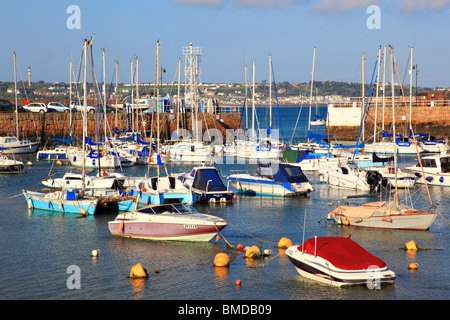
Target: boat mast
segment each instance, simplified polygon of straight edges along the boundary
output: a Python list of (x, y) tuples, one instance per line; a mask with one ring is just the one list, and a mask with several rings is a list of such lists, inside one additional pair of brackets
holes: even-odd
[(398, 201), (397, 197), (398, 193), (397, 186), (397, 152), (396, 135), (395, 114), (395, 93), (394, 88), (395, 90), (394, 81), (394, 58), (393, 47), (394, 46), (390, 45), (390, 49), (391, 69), (391, 81), (392, 103), (392, 122), (393, 128), (394, 150), (394, 164), (395, 180), (395, 184), (394, 203), (397, 203)]
[[(362, 59), (362, 96), (361, 115), (361, 119), (363, 119), (365, 106), (365, 57), (363, 54)], [(365, 121), (362, 121), (362, 141), (365, 141)]]
[(248, 103), (247, 99), (248, 85), (247, 80), (248, 74), (247, 76), (248, 70), (247, 71), (247, 66), (246, 64), (244, 69), (245, 71), (245, 106), (246, 124), (246, 130), (248, 130)]
[(310, 125), (311, 119), (311, 111), (312, 105), (313, 89), (314, 73), (315, 63), (316, 47), (314, 47), (313, 55), (313, 59), (311, 75), (311, 79), (310, 98), (309, 114), (308, 123), (308, 131), (310, 131), (310, 129), (311, 123)]
[(135, 93), (136, 98), (135, 100), (137, 105), (136, 107), (135, 114), (136, 112), (135, 119), (136, 135), (138, 135), (139, 129), (139, 106), (139, 97), (140, 99), (139, 92), (139, 60), (137, 56), (136, 58), (135, 66), (136, 70), (136, 77), (135, 81), (136, 91), (136, 95)]
[(105, 52), (105, 48), (102, 48), (102, 52), (103, 68), (103, 98), (104, 108), (103, 112), (104, 120), (104, 140), (106, 145), (107, 132), (106, 127), (106, 119), (107, 121), (106, 112), (106, 104), (107, 106), (106, 99), (106, 71)]
[(15, 52), (13, 52), (14, 64), (14, 73), (15, 91), (15, 105), (16, 111), (15, 109), (16, 117), (16, 138), (19, 139), (19, 134), (18, 115), (18, 106), (17, 89), (17, 85), (16, 66), (16, 56)]
[(117, 128), (117, 117), (118, 105), (117, 107), (118, 101), (118, 69), (119, 63), (116, 59), (116, 84), (115, 91), (116, 101), (115, 106), (116, 104), (115, 113), (115, 128)]
[(410, 50), (410, 72), (409, 70), (410, 76), (410, 94), (409, 109), (410, 107), (409, 117), (410, 125), (412, 122), (412, 77), (413, 71), (412, 73), (413, 67), (413, 47), (411, 47)]
[(83, 46), (84, 60), (84, 68), (83, 89), (84, 93), (83, 100), (83, 110), (82, 114), (83, 118), (83, 133), (82, 146), (83, 152), (82, 173), (82, 194), (84, 194), (85, 188), (85, 172), (86, 168), (85, 163), (85, 141), (87, 134), (87, 118), (86, 120), (87, 112), (87, 49), (88, 43), (92, 43), (92, 37), (89, 41), (85, 38)]
[(378, 106), (379, 86), (379, 79), (380, 69), (381, 49), (381, 45), (379, 48), (377, 60), (377, 82), (376, 87), (377, 85), (376, 96), (375, 106), (374, 125), (374, 133), (373, 140), (374, 144), (376, 142), (377, 130), (377, 120)]
[(177, 101), (177, 130), (176, 132), (177, 136), (177, 140), (179, 140), (178, 134), (179, 136), (180, 114), (181, 104), (180, 93), (180, 89), (181, 71), (181, 60), (179, 57), (178, 62), (178, 82)]
[[(156, 64), (156, 95), (157, 115), (157, 157), (159, 156), (160, 140), (160, 123), (159, 114), (160, 110), (159, 101), (159, 57), (160, 44), (158, 39), (157, 43)], [(160, 171), (159, 164), (157, 164), (157, 173), (158, 179), (160, 176)], [(159, 187), (159, 182), (158, 185)]]
[(383, 55), (383, 99), (382, 106), (383, 110), (382, 117), (382, 132), (384, 132), (385, 126), (385, 99), (386, 85), (385, 81), (386, 75), (386, 52), (387, 46), (384, 46)]
[(254, 132), (255, 128), (255, 62), (253, 62), (252, 65), (252, 87), (252, 139), (254, 139), (255, 131)]
[(272, 118), (272, 58), (270, 53), (269, 55), (269, 139), (271, 136)]

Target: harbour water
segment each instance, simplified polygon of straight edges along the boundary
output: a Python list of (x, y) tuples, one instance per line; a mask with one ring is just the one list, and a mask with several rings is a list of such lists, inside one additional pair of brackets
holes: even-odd
[[(29, 211), (20, 190), (34, 186), (35, 190), (41, 188), (40, 182), (50, 174), (61, 177), (64, 172), (77, 171), (69, 165), (57, 166), (45, 161), (37, 161), (32, 157), (33, 166), (27, 167), (25, 174), (0, 176), (0, 299), (7, 300), (206, 300), (212, 301), (245, 300), (293, 301), (298, 300), (446, 300), (450, 298), (450, 271), (448, 267), (450, 252), (450, 230), (448, 225), (450, 204), (449, 189), (430, 187), (431, 198), (446, 220), (438, 216), (428, 231), (375, 230), (347, 227), (324, 221), (331, 201), (344, 201), (346, 196), (357, 194), (352, 191), (331, 188), (320, 182), (317, 173), (305, 172), (316, 189), (306, 198), (283, 198), (238, 196), (232, 204), (196, 205), (197, 210), (224, 218), (230, 224), (223, 230), (221, 239), (205, 243), (150, 241), (112, 237), (106, 224), (115, 218), (115, 214), (105, 213), (84, 218), (41, 211)], [(370, 289), (365, 286), (337, 288), (307, 280), (299, 276), (282, 249), (275, 248), (281, 237), (288, 237), (296, 245), (313, 236), (343, 236), (347, 234), (374, 255), (380, 257), (396, 275), (395, 283), (378, 289)], [(271, 256), (255, 260), (244, 258), (244, 253), (228, 248), (226, 241), (235, 247), (239, 244), (246, 246), (256, 245), (263, 249), (271, 249)], [(290, 139), (299, 108), (287, 107), (280, 110), (285, 138)], [(428, 199), (426, 189), (418, 186), (409, 192), (419, 199), (413, 203), (416, 209), (427, 205)], [(139, 262), (150, 272), (148, 279), (132, 279), (128, 277), (131, 268)], [(214, 256), (219, 252), (230, 254), (231, 262), (228, 268), (213, 267)], [(233, 164), (217, 164), (223, 175), (233, 169), (255, 170), (256, 165)], [(70, 288), (69, 284), (73, 266), (79, 269), (81, 279), (79, 288)], [(142, 165), (123, 169), (127, 175), (144, 175), (147, 169)], [(410, 239), (424, 249), (411, 254), (402, 249)], [(168, 165), (168, 172), (189, 172), (191, 165)], [(306, 122), (301, 116), (297, 137), (304, 137)], [(413, 157), (402, 157), (399, 162), (400, 166), (417, 162)], [(416, 261), (420, 268), (411, 272), (407, 265)], [(93, 249), (102, 250), (97, 258), (90, 257)], [(358, 198), (352, 200), (362, 203), (368, 199)], [(236, 287), (236, 280), (241, 280), (241, 285)]]

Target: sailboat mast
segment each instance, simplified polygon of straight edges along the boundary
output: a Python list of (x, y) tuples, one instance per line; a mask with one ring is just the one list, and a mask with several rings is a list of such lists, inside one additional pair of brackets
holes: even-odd
[(272, 123), (272, 58), (270, 53), (269, 55), (269, 136), (270, 138)]
[(252, 139), (254, 139), (255, 131), (254, 132), (255, 128), (255, 62), (253, 62), (252, 67), (252, 107)]
[(395, 114), (395, 93), (394, 88), (395, 90), (394, 81), (394, 57), (393, 48), (391, 44), (390, 49), (391, 71), (391, 81), (392, 103), (392, 118), (394, 146), (394, 163), (395, 181), (395, 185), (394, 202), (397, 202), (397, 150), (396, 135)]
[(119, 63), (116, 59), (116, 84), (115, 91), (116, 101), (115, 106), (116, 104), (115, 113), (115, 128), (117, 128), (117, 119), (118, 105), (117, 107), (118, 101), (118, 69)]
[(105, 52), (105, 48), (102, 48), (102, 52), (103, 68), (103, 98), (104, 108), (103, 112), (104, 122), (104, 140), (106, 145), (107, 132), (106, 127), (106, 119), (107, 121), (106, 112), (106, 104), (107, 106), (106, 97), (106, 69)]
[(410, 110), (409, 115), (409, 119), (410, 125), (412, 122), (412, 77), (413, 71), (412, 73), (413, 67), (413, 47), (411, 47), (410, 50), (410, 71), (409, 69), (410, 77), (410, 97), (409, 106)]
[(387, 47), (385, 46), (384, 45), (383, 54), (383, 99), (382, 106), (383, 110), (382, 115), (382, 132), (384, 132), (385, 126), (385, 105), (386, 107), (385, 101), (386, 83), (385, 81), (386, 77), (386, 51)]
[(309, 110), (308, 127), (308, 132), (310, 129), (311, 123), (310, 125), (311, 117), (312, 99), (313, 93), (313, 89), (314, 73), (315, 63), (316, 47), (314, 47), (313, 55), (313, 59), (311, 75), (311, 80), (310, 97), (310, 105)]
[(181, 60), (179, 57), (178, 62), (178, 82), (177, 101), (177, 129), (176, 134), (177, 132), (177, 140), (179, 140), (178, 134), (179, 136), (180, 114), (181, 105), (180, 90), (181, 72)]
[(247, 101), (248, 85), (247, 80), (248, 74), (247, 76), (248, 70), (247, 66), (246, 64), (244, 70), (245, 70), (244, 74), (245, 73), (244, 77), (245, 75), (245, 108), (246, 126), (246, 130), (248, 130), (248, 99)]
[(381, 49), (381, 45), (379, 48), (377, 60), (377, 82), (376, 87), (377, 85), (376, 96), (375, 106), (374, 125), (374, 131), (373, 140), (374, 144), (376, 142), (377, 130), (377, 122), (378, 106), (379, 86), (379, 79), (380, 69)]
[[(139, 60), (137, 56), (136, 59), (135, 65), (136, 71), (136, 79), (135, 83), (136, 89), (136, 95), (135, 93), (136, 99), (136, 103), (138, 107), (139, 105), (139, 97), (140, 99), (139, 92)], [(135, 113), (136, 113), (135, 119), (136, 133), (137, 135), (139, 131), (139, 124), (138, 126), (139, 120), (139, 109), (141, 108), (136, 107)]]
[(17, 88), (17, 84), (16, 65), (16, 54), (17, 53), (13, 52), (14, 64), (14, 74), (15, 92), (15, 104), (16, 122), (16, 138), (19, 139), (19, 133), (18, 116), (18, 107)]
[[(160, 119), (159, 111), (160, 113), (159, 98), (159, 56), (160, 44), (158, 40), (157, 42), (156, 65), (156, 96), (157, 116), (157, 157), (159, 156), (160, 140)], [(159, 178), (160, 174), (160, 169), (158, 164), (157, 166), (157, 175)]]
[(85, 151), (86, 147), (85, 146), (85, 141), (87, 134), (87, 118), (86, 120), (87, 112), (87, 48), (88, 42), (86, 38), (84, 41), (83, 49), (84, 53), (84, 67), (83, 90), (83, 116), (82, 114), (83, 120), (83, 132), (82, 147), (83, 151), (82, 172), (82, 194), (84, 194), (85, 188), (85, 172), (86, 168), (85, 163), (85, 155), (86, 157)]

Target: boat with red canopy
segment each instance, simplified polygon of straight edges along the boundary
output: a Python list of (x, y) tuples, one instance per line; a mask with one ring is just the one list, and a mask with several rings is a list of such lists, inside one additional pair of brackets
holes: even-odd
[(303, 245), (295, 245), (288, 248), (286, 253), (300, 275), (324, 283), (330, 284), (336, 286), (361, 285), (365, 284), (370, 288), (374, 288), (382, 284), (390, 284), (394, 283), (395, 277), (395, 273), (388, 269), (384, 261), (368, 252), (361, 246), (349, 238), (339, 237), (317, 237), (308, 239)]

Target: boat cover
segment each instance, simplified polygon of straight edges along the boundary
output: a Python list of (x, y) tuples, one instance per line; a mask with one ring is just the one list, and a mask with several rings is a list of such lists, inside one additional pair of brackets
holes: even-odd
[(369, 218), (373, 215), (380, 216), (387, 216), (398, 215), (408, 211), (416, 212), (417, 211), (409, 206), (403, 204), (392, 202), (380, 201), (376, 201), (357, 206), (339, 206), (330, 213), (332, 214), (336, 214), (351, 218)]
[(298, 249), (301, 253), (304, 247), (305, 253), (312, 255), (316, 254), (318, 256), (326, 260), (338, 268), (346, 270), (359, 270), (377, 267), (382, 269), (386, 266), (385, 262), (379, 258), (371, 254), (358, 244), (349, 238), (337, 237), (317, 237), (317, 248), (316, 245), (316, 238), (309, 238), (304, 244), (299, 246)]
[(271, 176), (275, 182), (282, 183), (297, 183), (308, 182), (307, 178), (303, 172), (300, 167), (296, 166), (286, 163), (269, 163), (267, 164), (260, 164), (259, 168), (261, 175), (267, 176)]
[[(195, 175), (194, 180), (192, 187), (201, 190), (206, 191), (207, 186), (209, 191), (226, 191), (227, 189), (217, 172), (216, 168), (203, 168), (197, 170)], [(209, 183), (208, 185), (208, 181), (210, 181)]]

